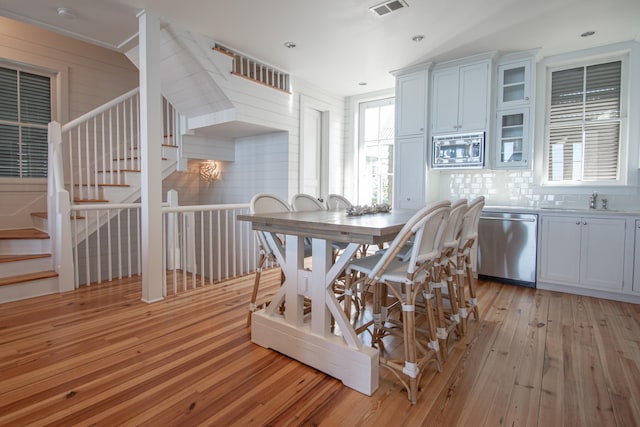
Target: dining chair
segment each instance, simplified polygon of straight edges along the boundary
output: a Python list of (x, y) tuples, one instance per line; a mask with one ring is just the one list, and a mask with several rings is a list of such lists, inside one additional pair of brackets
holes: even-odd
[(467, 209), (467, 199), (457, 199), (451, 203), (450, 215), (444, 228), (439, 244), (439, 254), (434, 266), (433, 273), (429, 285), (435, 301), (435, 310), (437, 325), (437, 335), (439, 339), (443, 362), (447, 359), (449, 352), (449, 339), (453, 331), (462, 336), (457, 293), (458, 285), (456, 281), (456, 258), (462, 227), (463, 217)]
[[(372, 344), (380, 350), (380, 365), (389, 368), (406, 389), (411, 402), (416, 403), (419, 380), (427, 363), (434, 363), (439, 372), (441, 368), (440, 354), (433, 308), (433, 298), (427, 283), (439, 254), (438, 250), (442, 232), (450, 213), (450, 201), (442, 201), (428, 205), (414, 214), (397, 235), (384, 252), (353, 260), (347, 268), (349, 278), (354, 270), (366, 275), (363, 280), (373, 287), (373, 323)], [(396, 358), (386, 357), (383, 339), (390, 335), (400, 336), (403, 342), (404, 360)], [(416, 303), (424, 298), (426, 328), (416, 335)], [(410, 238), (414, 238), (409, 259), (405, 261), (396, 256)], [(391, 318), (391, 314), (401, 308), (401, 319), (397, 320)], [(393, 296), (394, 301), (390, 304), (387, 303), (387, 293)]]
[[(278, 264), (274, 251), (279, 249), (272, 246), (267, 237), (264, 231), (255, 230), (255, 233), (258, 241), (259, 251), (259, 259), (257, 264), (256, 273), (249, 306), (249, 312), (246, 326), (250, 326), (252, 313), (258, 308), (256, 303), (258, 294), (260, 280), (263, 267), (268, 262)], [(251, 214), (258, 213), (266, 213), (289, 212), (292, 210), (288, 203), (282, 199), (274, 195), (262, 193), (254, 195), (250, 202), (249, 211)], [(282, 246), (283, 242), (278, 236), (274, 234), (274, 240), (276, 245)], [(284, 280), (284, 274), (281, 272), (281, 284)]]
[(341, 195), (337, 194), (330, 194), (327, 196), (326, 205), (327, 209), (331, 211), (345, 211), (354, 205), (345, 197)]
[(300, 212), (305, 211), (314, 211), (325, 210), (326, 207), (320, 200), (313, 196), (305, 193), (298, 193), (293, 196), (291, 201), (291, 205), (294, 211)]
[[(475, 289), (475, 280), (471, 255), (472, 248), (474, 248), (478, 238), (478, 226), (480, 215), (485, 204), (485, 200), (484, 196), (480, 196), (468, 202), (468, 207), (463, 217), (458, 248), (456, 255), (456, 263), (457, 287), (458, 301), (461, 324), (461, 332), (464, 334), (466, 330), (469, 311), (473, 313), (476, 320), (480, 318)], [(465, 296), (468, 291), (469, 297)]]

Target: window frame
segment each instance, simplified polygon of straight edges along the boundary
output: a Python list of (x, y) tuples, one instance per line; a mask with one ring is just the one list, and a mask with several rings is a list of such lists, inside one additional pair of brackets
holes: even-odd
[[(5, 58), (0, 58), (0, 66), (4, 68), (13, 69), (22, 72), (44, 76), (50, 78), (50, 103), (51, 121), (60, 121), (66, 119), (66, 113), (61, 118), (60, 114), (64, 112), (61, 103), (66, 102), (66, 95), (61, 100), (61, 95), (66, 93), (67, 88), (68, 68), (57, 69), (40, 64), (32, 64)], [(40, 184), (48, 182), (46, 177), (18, 177), (4, 176), (0, 178), (0, 185), (29, 184)], [(51, 64), (55, 66), (59, 64)]]
[[(388, 95), (360, 101), (356, 104), (358, 113), (357, 118), (357, 134), (358, 160), (357, 192), (357, 199), (360, 204), (364, 203), (362, 197), (360, 189), (366, 163), (365, 152), (365, 136), (364, 125), (365, 109), (369, 107), (378, 107), (392, 105), (394, 106), (394, 128), (395, 126), (395, 116), (396, 100), (395, 93)], [(393, 181), (395, 174), (395, 169), (391, 174), (390, 197), (392, 202), (395, 199)], [(391, 139), (392, 143), (391, 146), (395, 148), (395, 132)], [(367, 200), (366, 204), (370, 204)]]
[[(543, 99), (544, 123), (544, 134), (542, 144), (542, 170), (541, 185), (552, 187), (613, 187), (626, 186), (628, 182), (628, 142), (628, 117), (629, 95), (629, 84), (628, 79), (630, 63), (629, 57), (630, 51), (619, 51), (602, 53), (598, 55), (578, 55), (566, 61), (556, 61), (546, 64), (544, 95)], [(618, 179), (602, 181), (579, 181), (575, 180), (553, 181), (549, 179), (550, 120), (551, 97), (552, 87), (552, 72), (607, 63), (621, 61), (620, 102), (620, 123), (618, 169)]]

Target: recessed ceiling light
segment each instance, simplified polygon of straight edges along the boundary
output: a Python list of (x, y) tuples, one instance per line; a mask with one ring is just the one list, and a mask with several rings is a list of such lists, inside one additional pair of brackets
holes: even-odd
[(75, 12), (71, 9), (66, 7), (58, 7), (57, 10), (58, 15), (65, 18), (70, 19), (75, 19), (77, 16)]
[(359, 82), (358, 85), (362, 86), (366, 86), (367, 84), (367, 82)]
[(412, 37), (412, 40), (415, 42), (421, 42), (424, 38), (426, 36), (422, 35), (416, 35)]
[(592, 36), (595, 34), (595, 31), (587, 31), (583, 33), (579, 36), (583, 37), (587, 37)]
[(284, 45), (287, 48), (291, 49), (296, 47), (296, 44), (294, 42), (288, 41), (289, 42), (285, 42)]

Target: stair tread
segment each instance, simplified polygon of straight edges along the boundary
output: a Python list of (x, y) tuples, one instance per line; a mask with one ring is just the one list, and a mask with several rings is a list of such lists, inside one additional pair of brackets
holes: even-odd
[[(48, 218), (48, 213), (46, 212), (32, 212), (31, 215), (32, 216), (47, 220)], [(71, 214), (69, 219), (75, 220), (73, 219), (78, 220), (85, 219), (85, 217), (81, 215), (75, 215)]]
[[(130, 185), (128, 184), (111, 184), (101, 183), (96, 185), (99, 187), (130, 187)], [(95, 187), (95, 184), (76, 184), (73, 186), (77, 187), (81, 187), (79, 186), (86, 187)]]
[(133, 169), (121, 169), (119, 170), (100, 170), (96, 172), (99, 173), (113, 173), (132, 172), (141, 172), (141, 170)]
[(47, 270), (49, 271), (44, 271), (24, 274), (6, 277), (0, 279), (0, 286), (11, 285), (21, 283), (48, 278), (57, 277), (59, 274), (52, 270)]
[(46, 233), (41, 231), (34, 228), (25, 228), (21, 229), (14, 229), (0, 230), (0, 239), (14, 239), (18, 240), (27, 239), (48, 239), (49, 235)]
[(103, 199), (88, 199), (74, 198), (74, 202), (77, 203), (105, 203), (109, 202), (109, 200)]
[(0, 263), (6, 263), (18, 261), (28, 260), (32, 259), (47, 258), (53, 256), (49, 253), (35, 253), (31, 254), (18, 254), (4, 255), (0, 255)]

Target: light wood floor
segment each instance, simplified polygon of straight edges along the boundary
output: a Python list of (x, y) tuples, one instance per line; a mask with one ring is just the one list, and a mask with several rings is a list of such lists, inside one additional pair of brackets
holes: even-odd
[[(398, 384), (385, 373), (379, 389), (370, 398), (343, 386), (340, 382), (277, 353), (252, 344), (245, 324), (247, 303), (253, 275), (147, 305), (140, 301), (139, 283), (134, 279), (0, 306), (0, 425), (144, 425), (155, 426), (226, 425), (421, 426), (640, 426), (640, 306), (485, 282), (480, 283), (481, 321), (471, 321), (469, 333), (456, 344), (441, 374), (430, 370), (423, 378), (418, 404), (412, 406)], [(278, 271), (272, 270), (265, 275), (272, 291), (277, 287)]]

